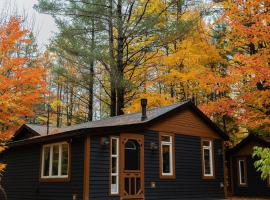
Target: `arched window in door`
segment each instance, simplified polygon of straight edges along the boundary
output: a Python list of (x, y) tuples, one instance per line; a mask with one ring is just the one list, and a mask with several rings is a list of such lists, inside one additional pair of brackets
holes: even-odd
[(140, 170), (140, 144), (135, 140), (129, 139), (125, 144), (125, 170)]

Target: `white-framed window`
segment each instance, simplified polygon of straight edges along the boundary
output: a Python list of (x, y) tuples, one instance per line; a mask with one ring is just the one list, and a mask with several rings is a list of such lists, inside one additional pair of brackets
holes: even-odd
[(239, 185), (242, 186), (243, 186), (247, 185), (247, 179), (246, 164), (246, 160), (244, 159), (238, 159), (238, 171)]
[(119, 194), (119, 138), (115, 137), (111, 137), (111, 143), (110, 160), (111, 164), (110, 175), (110, 194), (115, 195)]
[(212, 140), (208, 140), (204, 139), (202, 141), (202, 152), (203, 170), (203, 175), (205, 178), (214, 177), (214, 172), (213, 149), (213, 144)]
[(42, 159), (41, 174), (41, 178), (68, 178), (69, 170), (69, 161), (70, 157), (69, 152), (69, 143), (65, 142), (60, 142), (62, 143), (55, 143), (51, 144), (43, 145), (42, 150)]
[(160, 146), (161, 150), (160, 148), (161, 168), (161, 176), (164, 177), (170, 177), (174, 176), (174, 169), (173, 144), (173, 136), (171, 135), (161, 135), (160, 138), (160, 142), (161, 142)]

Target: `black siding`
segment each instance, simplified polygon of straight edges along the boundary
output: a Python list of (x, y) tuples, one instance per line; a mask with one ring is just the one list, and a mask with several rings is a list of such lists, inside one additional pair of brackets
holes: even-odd
[(72, 199), (72, 194), (77, 194), (78, 199), (82, 199), (83, 168), (84, 148), (83, 143), (83, 139), (73, 139), (71, 146), (71, 182), (53, 183), (45, 183), (39, 182), (40, 164), (40, 152), (41, 146), (39, 145), (23, 147), (11, 149), (8, 152), (4, 153), (3, 158), (6, 162), (7, 166), (3, 179), (3, 185), (6, 191), (8, 196), (8, 200), (61, 200)]
[[(260, 173), (256, 171), (255, 167), (254, 166), (254, 158), (253, 160), (251, 156), (246, 156), (247, 172), (247, 178), (248, 186), (246, 187), (239, 187), (238, 182), (237, 161), (237, 157), (233, 157), (233, 169), (234, 195), (241, 196), (269, 196), (270, 198), (270, 187), (267, 186), (267, 180), (263, 181), (260, 177)], [(243, 158), (242, 155), (241, 158)]]
[[(222, 155), (218, 155), (218, 153), (222, 148), (222, 140), (214, 140), (215, 156), (215, 172), (216, 178), (213, 180), (203, 180), (202, 177), (201, 150), (201, 139), (198, 137), (179, 135), (175, 135), (175, 146), (176, 180), (160, 180), (159, 175), (159, 150), (152, 151), (150, 148), (150, 142), (155, 141), (158, 145), (159, 141), (158, 133), (152, 132), (147, 132), (145, 135), (145, 194), (147, 200), (164, 200), (175, 199), (173, 200), (182, 199), (193, 199), (197, 198), (204, 199), (219, 199), (224, 197), (224, 192), (223, 188), (220, 188), (220, 183), (223, 183), (223, 166)], [(156, 188), (150, 188), (151, 182), (156, 182)]]
[(114, 200), (119, 199), (119, 196), (109, 196), (109, 191), (110, 165), (110, 158), (109, 145), (107, 146), (102, 147), (100, 144), (100, 137), (91, 137), (90, 152), (90, 184), (89, 188), (90, 192), (90, 199), (99, 200), (108, 200), (106, 199)]

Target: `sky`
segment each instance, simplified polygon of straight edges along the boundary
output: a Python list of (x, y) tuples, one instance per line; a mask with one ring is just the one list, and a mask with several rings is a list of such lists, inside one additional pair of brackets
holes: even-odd
[(56, 25), (54, 22), (53, 18), (49, 15), (41, 14), (36, 11), (33, 7), (37, 2), (37, 0), (0, 0), (0, 12), (4, 12), (9, 14), (10, 15), (14, 14), (15, 12), (24, 17), (26, 12), (27, 16), (27, 21), (29, 21), (29, 24), (32, 24), (35, 34), (37, 38), (37, 42), (39, 46), (41, 49), (45, 49), (47, 44), (49, 44), (49, 40), (57, 31), (58, 30)]

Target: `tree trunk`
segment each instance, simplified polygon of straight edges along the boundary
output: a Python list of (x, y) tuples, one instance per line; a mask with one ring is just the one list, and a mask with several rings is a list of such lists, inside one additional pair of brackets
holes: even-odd
[(123, 111), (124, 105), (124, 98), (125, 90), (124, 71), (123, 55), (124, 47), (124, 37), (123, 33), (122, 6), (122, 0), (118, 0), (117, 7), (117, 27), (118, 31), (117, 46), (117, 115), (121, 115), (125, 113)]
[[(93, 97), (94, 79), (94, 62), (93, 57), (90, 64), (89, 75), (89, 80), (88, 97), (88, 121), (92, 121), (93, 119)], [(95, 46), (95, 32), (94, 27), (95, 29), (95, 24), (94, 19), (92, 19), (92, 23), (91, 38), (91, 49), (94, 50)]]
[(116, 76), (114, 58), (114, 44), (113, 25), (113, 0), (110, 0), (109, 3), (109, 42), (110, 61), (110, 85), (111, 89), (110, 94), (110, 116), (116, 116), (116, 83)]

